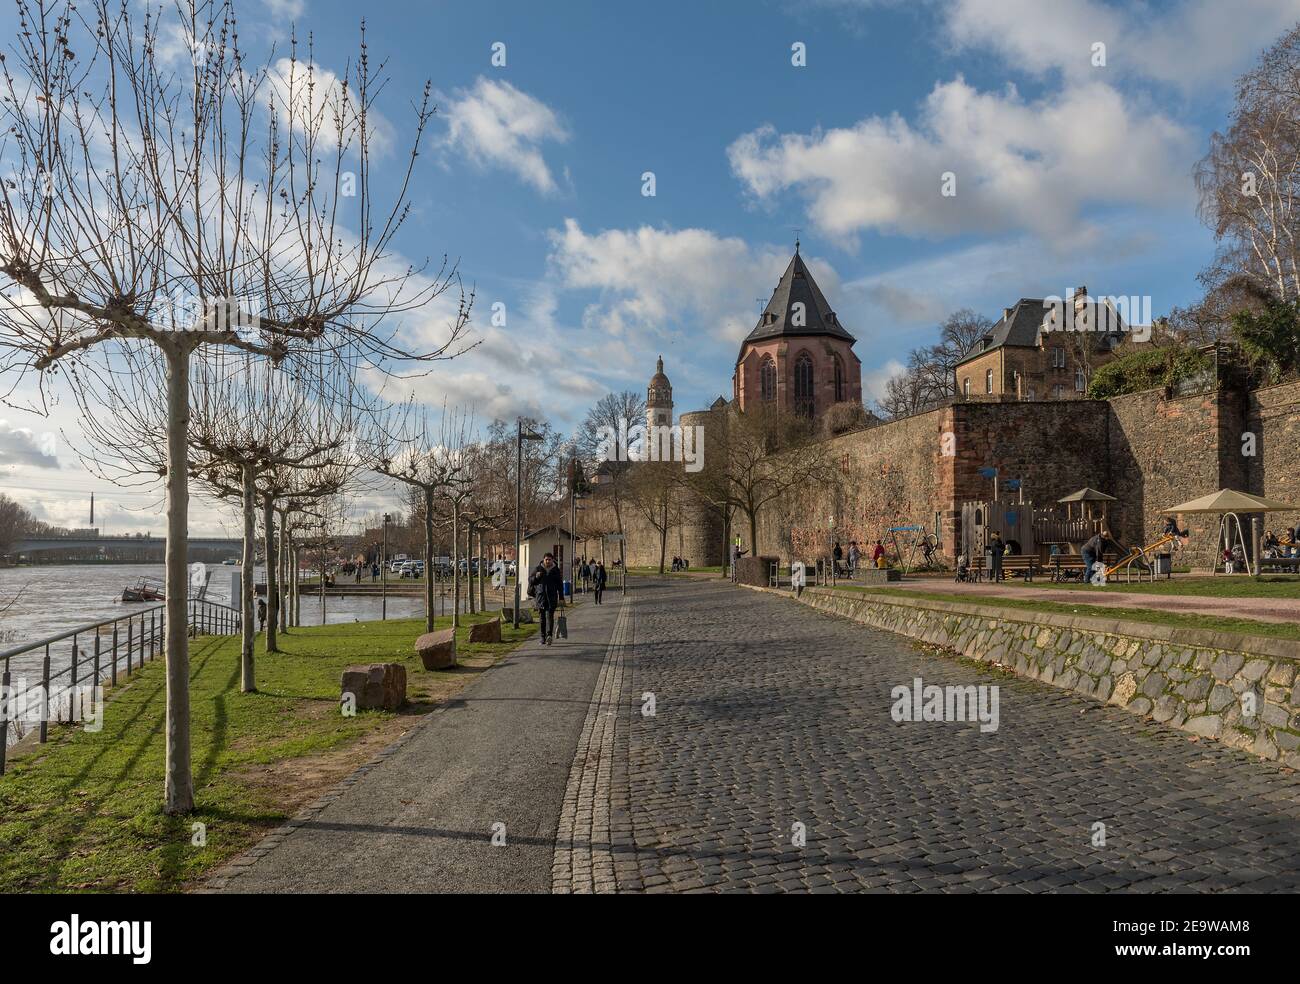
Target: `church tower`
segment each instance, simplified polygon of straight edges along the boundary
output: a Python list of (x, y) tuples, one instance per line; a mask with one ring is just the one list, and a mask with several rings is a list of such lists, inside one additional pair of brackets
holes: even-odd
[(733, 399), (742, 411), (767, 403), (815, 419), (832, 406), (843, 402), (862, 403), (861, 364), (853, 349), (855, 338), (840, 322), (803, 259), (796, 241), (794, 254), (758, 322), (742, 344), (733, 377)]
[(671, 426), (673, 422), (673, 410), (672, 387), (668, 378), (664, 373), (663, 358), (659, 356), (655, 373), (649, 381), (647, 393), (647, 429), (657, 426)]

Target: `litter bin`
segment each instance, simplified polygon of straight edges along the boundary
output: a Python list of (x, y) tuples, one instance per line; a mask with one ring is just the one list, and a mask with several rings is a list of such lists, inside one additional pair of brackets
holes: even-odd
[(572, 598), (572, 582), (567, 580), (563, 582), (563, 593), (566, 598)]
[(1154, 557), (1154, 575), (1167, 577), (1171, 576), (1172, 562), (1171, 554), (1165, 554), (1159, 554)]

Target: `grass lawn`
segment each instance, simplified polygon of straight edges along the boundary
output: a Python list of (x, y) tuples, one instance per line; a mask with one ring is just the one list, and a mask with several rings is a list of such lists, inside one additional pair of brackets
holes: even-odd
[(1162, 595), (1288, 599), (1300, 600), (1300, 578), (1294, 577), (1265, 575), (1257, 578), (1241, 575), (1215, 577), (1199, 577), (1128, 584), (1122, 581), (1114, 581), (1099, 587), (1074, 583), (1052, 583), (1048, 581), (1032, 581), (1027, 585), (1032, 588), (1062, 589), (1084, 591), (1123, 592)]
[[(677, 572), (672, 571), (669, 564), (665, 564), (664, 576), (688, 576), (692, 574), (707, 573), (720, 575), (722, 571), (721, 565), (705, 566), (692, 566), (687, 571)], [(629, 574), (650, 574), (658, 576), (660, 570), (656, 564), (651, 566), (633, 566), (628, 568)]]
[(1267, 622), (1243, 618), (1234, 618), (1190, 613), (1091, 605), (1081, 602), (1077, 604), (1045, 601), (1030, 598), (1020, 599), (937, 591), (900, 591), (896, 589), (850, 585), (837, 586), (836, 590), (883, 595), (893, 599), (902, 598), (927, 599), (967, 605), (975, 604), (1051, 613), (1127, 620), (1185, 628), (1200, 629), (1295, 640), (1300, 640), (1300, 624)]
[[(165, 684), (163, 661), (152, 662), (117, 690), (107, 703), (100, 733), (52, 724), (49, 744), (14, 762), (0, 782), (0, 892), (126, 891), (174, 892), (238, 854), (410, 728), (416, 721), (533, 633), (535, 625), (503, 626), (503, 645), (467, 644), (468, 625), (489, 616), (462, 616), (456, 669), (426, 672), (413, 652), (413, 641), (424, 629), (423, 619), (298, 628), (280, 638), (281, 654), (257, 653), (258, 694), (240, 693), (238, 638), (201, 638), (191, 643), (192, 756), (196, 795), (196, 813), (179, 819), (162, 814)], [(368, 712), (345, 718), (339, 712), (341, 670), (350, 663), (400, 662), (406, 667), (408, 706), (398, 713)], [(205, 825), (206, 846), (194, 846), (196, 822)], [(436, 620), (440, 629), (450, 625), (450, 617)]]

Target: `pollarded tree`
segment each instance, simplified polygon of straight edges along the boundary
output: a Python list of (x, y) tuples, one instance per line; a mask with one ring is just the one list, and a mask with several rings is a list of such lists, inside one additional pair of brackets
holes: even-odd
[[(443, 406), (440, 423), (434, 423), (427, 409), (412, 398), (386, 417), (363, 447), (362, 453), (366, 466), (379, 474), (402, 483), (410, 489), (424, 532), (423, 555), (424, 559), (426, 632), (434, 630), (434, 572), (433, 565), (434, 529), (440, 518), (434, 504), (450, 494), (460, 497), (468, 479), (467, 442), (467, 421), (458, 413)], [(452, 535), (453, 576), (459, 604), (459, 575), (456, 560), (456, 530), (453, 522)], [(459, 624), (458, 616), (453, 616), (453, 624)]]
[[(243, 575), (241, 579), (241, 690), (255, 692), (255, 633), (253, 573), (257, 523), (261, 509), (257, 482), (267, 470), (285, 467), (313, 471), (355, 462), (356, 450), (376, 412), (375, 400), (355, 386), (360, 364), (345, 353), (316, 350), (295, 353), (277, 364), (249, 353), (218, 347), (193, 357), (190, 375), (189, 473), (209, 494), (240, 504), (243, 532)], [(167, 472), (167, 429), (163, 371), (156, 361), (125, 352), (110, 385), (99, 385), (103, 413), (83, 414), (81, 425), (87, 441), (78, 451), (90, 470), (119, 486), (155, 482)], [(82, 376), (98, 384), (108, 373), (100, 370)], [(274, 628), (266, 637), (268, 652), (277, 651)], [(278, 595), (267, 599), (275, 613)], [(277, 583), (275, 572), (268, 573), (271, 585)]]
[[(191, 356), (203, 346), (234, 346), (278, 361), (297, 348), (359, 343), (375, 364), (395, 358), (453, 355), (468, 314), (464, 294), (448, 314), (448, 324), (427, 352), (411, 352), (383, 319), (415, 309), (459, 286), (453, 269), (429, 276), (393, 257), (393, 240), (408, 213), (407, 195), (421, 139), (432, 113), (429, 84), (415, 107), (412, 147), (387, 208), (370, 191), (374, 100), (381, 87), (362, 37), (360, 56), (337, 81), (297, 54), (257, 62), (240, 49), (232, 0), (179, 0), (168, 17), (116, 0), (15, 0), (20, 28), (0, 69), (0, 172), (11, 175), (0, 182), (0, 372), (10, 383), (8, 399), (20, 399), (15, 387), (35, 374), (39, 395), (22, 400), (44, 407), (49, 377), (67, 370), (77, 397), (93, 403), (94, 391), (75, 378), (77, 363), (93, 349), (146, 351), (165, 365), (167, 384), (167, 701), (165, 809), (170, 814), (192, 810), (186, 611), (188, 380)], [(172, 37), (184, 38), (188, 47), (178, 68)]]

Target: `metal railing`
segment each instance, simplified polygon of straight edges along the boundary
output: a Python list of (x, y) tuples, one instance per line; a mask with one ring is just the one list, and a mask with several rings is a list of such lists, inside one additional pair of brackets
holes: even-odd
[[(80, 686), (93, 686), (107, 681), (112, 687), (164, 653), (166, 633), (166, 609), (165, 602), (119, 617), (85, 625), (47, 638), (0, 651), (0, 775), (4, 774), (11, 731), (21, 739), (22, 720), (14, 719), (11, 710), (16, 706), (25, 707), (34, 694), (39, 702), (38, 734), (41, 744), (47, 741), (49, 720), (74, 722)], [(201, 599), (187, 599), (187, 624), (189, 636), (240, 634), (241, 610)], [(25, 657), (40, 658), (40, 681), (15, 692), (12, 687), (11, 665)], [(51, 685), (58, 685), (52, 696)]]

